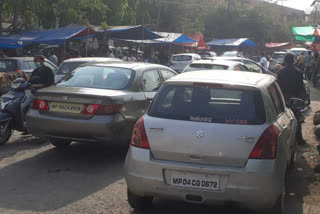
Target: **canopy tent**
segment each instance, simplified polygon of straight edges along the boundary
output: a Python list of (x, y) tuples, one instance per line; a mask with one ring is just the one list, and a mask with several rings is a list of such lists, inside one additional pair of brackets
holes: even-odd
[(290, 43), (288, 42), (286, 43), (267, 43), (265, 46), (268, 48), (279, 48), (284, 47), (290, 45)]
[(137, 25), (139, 26), (112, 26), (110, 29), (106, 30), (97, 30), (97, 32), (102, 33), (107, 37), (111, 39), (118, 40), (151, 40), (161, 38), (161, 36), (150, 30), (141, 25)]
[(43, 44), (58, 45), (63, 45), (67, 40), (72, 39), (82, 39), (92, 37), (96, 35), (96, 32), (90, 28), (86, 27), (72, 27), (68, 26), (63, 28), (47, 30), (39, 31), (28, 31), (22, 34), (18, 34), (6, 37), (0, 37), (0, 48), (15, 48), (24, 47), (33, 43)]
[(293, 27), (292, 30), (296, 40), (299, 41), (307, 42), (310, 41), (312, 42), (315, 41), (315, 37), (316, 27), (311, 26), (308, 26), (304, 27)]
[(236, 39), (215, 39), (208, 43), (206, 44), (209, 46), (229, 47), (255, 47), (257, 46), (254, 42), (247, 38), (240, 38)]
[(185, 35), (178, 33), (159, 32), (153, 32), (155, 33), (161, 38), (149, 40), (130, 40), (126, 39), (121, 41), (125, 41), (140, 44), (155, 44), (153, 45), (161, 44), (175, 44), (179, 45), (192, 43), (199, 42)]

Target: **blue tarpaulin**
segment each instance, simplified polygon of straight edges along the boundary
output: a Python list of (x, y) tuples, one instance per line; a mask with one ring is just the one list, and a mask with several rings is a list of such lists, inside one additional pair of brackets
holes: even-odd
[(247, 38), (238, 38), (236, 39), (215, 39), (208, 43), (207, 44), (208, 46), (212, 46), (229, 47), (255, 47), (257, 46), (254, 42)]
[(100, 33), (105, 33), (105, 36), (111, 39), (122, 40), (151, 40), (161, 38), (161, 36), (155, 33), (141, 25), (137, 25), (139, 26), (115, 26), (105, 31), (101, 30), (96, 31)]
[(87, 38), (95, 36), (96, 32), (91, 29), (87, 27), (65, 27), (63, 28), (55, 29), (39, 31), (28, 31), (22, 34), (13, 35), (6, 37), (0, 37), (0, 48), (15, 48), (24, 47), (33, 43), (43, 44), (58, 45), (63, 45), (67, 40), (72, 39), (80, 39)]
[(150, 40), (121, 40), (124, 41), (131, 42), (139, 44), (155, 44), (153, 45), (160, 44), (187, 44), (199, 42), (185, 35), (178, 33), (159, 32), (153, 32), (162, 38)]

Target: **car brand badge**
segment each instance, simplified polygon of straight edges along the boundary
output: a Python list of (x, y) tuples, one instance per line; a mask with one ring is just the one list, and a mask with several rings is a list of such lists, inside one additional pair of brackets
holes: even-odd
[(244, 143), (251, 144), (255, 143), (255, 138), (253, 137), (240, 137), (240, 138), (243, 144)]
[(196, 136), (199, 140), (200, 139), (204, 137), (204, 132), (200, 130), (196, 132)]
[(68, 100), (68, 96), (63, 96), (63, 98), (62, 96), (63, 100), (67, 101)]

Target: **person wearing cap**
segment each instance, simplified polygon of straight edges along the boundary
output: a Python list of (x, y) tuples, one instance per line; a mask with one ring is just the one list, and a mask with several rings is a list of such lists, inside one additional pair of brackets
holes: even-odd
[[(287, 104), (289, 103), (291, 98), (302, 98), (306, 95), (306, 91), (304, 81), (303, 72), (294, 66), (294, 54), (290, 53), (287, 53), (284, 60), (285, 67), (278, 72), (278, 79), (279, 85), (284, 95)], [(298, 122), (297, 133), (297, 141), (299, 145), (305, 145), (306, 143), (307, 142), (303, 139), (302, 130), (302, 126), (301, 122), (299, 122)], [(295, 113), (295, 117), (296, 116), (298, 121), (299, 121), (302, 116), (301, 114), (297, 113)]]

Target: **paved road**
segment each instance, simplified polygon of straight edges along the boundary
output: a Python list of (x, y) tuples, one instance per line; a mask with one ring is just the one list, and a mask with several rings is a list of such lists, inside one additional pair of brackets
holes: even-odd
[[(123, 177), (123, 166), (127, 148), (120, 148), (116, 146), (106, 146), (95, 144), (74, 144), (65, 151), (59, 151), (46, 142), (29, 136), (25, 137), (16, 132), (11, 142), (0, 148), (0, 213), (10, 214), (24, 213), (48, 213), (52, 214), (59, 213), (79, 213), (92, 214), (115, 213), (126, 213), (138, 214), (129, 207), (126, 200), (126, 186)], [(320, 192), (314, 192), (311, 186), (314, 181), (311, 168), (306, 160), (302, 156), (304, 149), (300, 148), (297, 167), (289, 177), (288, 214), (318, 214)], [(249, 211), (236, 208), (220, 207), (208, 207), (171, 201), (155, 200), (153, 210), (147, 213), (158, 214), (182, 213), (186, 214), (203, 213), (250, 213)], [(309, 197), (308, 203), (304, 203), (305, 197)], [(310, 118), (307, 123), (313, 123)], [(320, 102), (317, 102), (318, 107), (320, 107)]]

